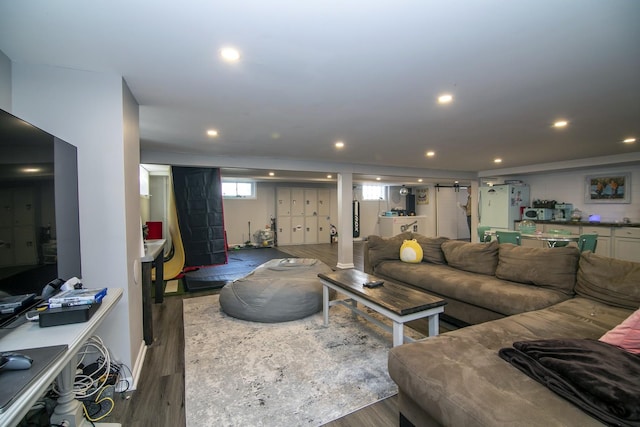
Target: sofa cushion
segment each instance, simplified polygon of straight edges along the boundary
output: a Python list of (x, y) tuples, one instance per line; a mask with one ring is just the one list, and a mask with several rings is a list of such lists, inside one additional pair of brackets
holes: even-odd
[(400, 260), (400, 249), (405, 240), (412, 238), (412, 232), (405, 232), (393, 237), (385, 238), (375, 235), (370, 235), (367, 239), (367, 244), (369, 252), (369, 261), (371, 265), (375, 267), (379, 263), (384, 260)]
[(579, 295), (619, 307), (636, 310), (640, 305), (640, 263), (615, 259), (601, 256), (588, 251), (582, 253), (579, 262), (575, 291)]
[(573, 295), (576, 279), (576, 275), (580, 253), (576, 247), (539, 248), (535, 248), (504, 244), (499, 246), (498, 265), (496, 271), (496, 277), (505, 280), (555, 289), (569, 295)]
[(442, 249), (447, 263), (451, 266), (458, 269), (470, 272), (494, 276), (498, 262), (498, 245), (497, 241), (489, 243), (472, 243), (455, 240), (450, 240), (442, 243)]
[[(547, 307), (570, 298), (565, 294), (553, 289), (538, 287), (501, 280), (496, 277), (459, 270), (448, 265), (436, 265), (428, 263), (410, 264), (387, 260), (379, 264), (376, 268), (376, 276), (405, 283), (442, 297), (448, 300), (457, 300), (474, 306), (481, 307), (488, 311), (506, 316)], [(467, 322), (467, 318), (454, 317)], [(448, 309), (448, 305), (445, 309), (445, 315)]]
[(619, 325), (609, 331), (600, 338), (600, 340), (609, 344), (620, 347), (632, 353), (640, 355), (640, 309), (632, 314)]
[(391, 377), (398, 385), (401, 394), (409, 396), (429, 415), (441, 425), (460, 426), (514, 426), (518, 425), (537, 426), (602, 426), (603, 424), (563, 398), (553, 393), (498, 357), (498, 350), (519, 340), (565, 338), (570, 337), (596, 339), (613, 326), (629, 315), (628, 310), (602, 305), (602, 314), (594, 318), (590, 317), (592, 302), (578, 296), (545, 309), (524, 313), (446, 333), (417, 342), (395, 347), (389, 351), (388, 369)]
[(423, 252), (423, 261), (436, 264), (445, 264), (446, 262), (443, 251), (441, 247), (442, 243), (449, 240), (447, 237), (428, 237), (418, 234), (414, 234), (414, 240), (415, 238), (422, 248)]

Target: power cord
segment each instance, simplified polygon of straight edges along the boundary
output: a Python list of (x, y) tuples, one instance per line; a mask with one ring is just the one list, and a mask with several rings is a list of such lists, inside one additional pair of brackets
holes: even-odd
[[(113, 411), (115, 404), (114, 400), (110, 397), (101, 397), (104, 390), (109, 387), (102, 387), (94, 400), (85, 399), (82, 403), (85, 416), (91, 422), (99, 421), (105, 418)], [(109, 405), (105, 408), (103, 405)]]
[[(108, 349), (104, 344), (99, 336), (91, 336), (85, 343), (78, 353), (80, 357), (77, 365), (78, 369), (73, 386), (74, 395), (77, 399), (81, 400), (89, 398), (98, 393), (106, 384), (109, 377), (108, 373), (111, 371), (111, 357)], [(96, 359), (100, 362), (95, 363), (95, 369), (91, 372), (85, 372), (83, 362), (88, 355), (95, 355), (97, 354), (101, 355)], [(54, 383), (53, 389), (55, 393), (60, 394), (57, 384)]]

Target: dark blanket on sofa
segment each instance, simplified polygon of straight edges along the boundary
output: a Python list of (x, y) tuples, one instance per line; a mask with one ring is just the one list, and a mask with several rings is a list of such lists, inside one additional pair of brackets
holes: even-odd
[(499, 356), (529, 376), (576, 405), (589, 414), (609, 425), (640, 426), (640, 356), (600, 341), (583, 339), (556, 339), (515, 342), (512, 348), (504, 348), (499, 351)]

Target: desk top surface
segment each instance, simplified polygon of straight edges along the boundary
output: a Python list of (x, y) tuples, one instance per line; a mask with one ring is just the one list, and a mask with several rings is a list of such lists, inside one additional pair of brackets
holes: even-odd
[(141, 262), (152, 262), (164, 249), (165, 244), (167, 239), (155, 239), (153, 240), (148, 240), (144, 241), (145, 254), (142, 258)]
[(34, 349), (44, 347), (64, 345), (69, 346), (45, 371), (41, 372), (0, 416), (0, 426), (10, 426), (18, 423), (63, 369), (75, 356), (85, 342), (95, 331), (121, 298), (123, 294), (123, 288), (108, 288), (108, 293), (103, 299), (100, 307), (92, 317), (86, 322), (41, 328), (38, 322), (28, 322), (16, 328), (0, 340), (0, 351), (17, 351), (23, 349)]

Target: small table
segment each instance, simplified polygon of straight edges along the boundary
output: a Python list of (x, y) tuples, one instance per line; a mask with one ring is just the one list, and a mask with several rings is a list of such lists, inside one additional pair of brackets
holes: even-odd
[(530, 239), (537, 240), (546, 241), (550, 248), (556, 247), (558, 242), (578, 242), (581, 235), (573, 234), (549, 233), (536, 233), (534, 234), (521, 234), (522, 239)]
[[(445, 301), (436, 296), (385, 280), (384, 285), (374, 288), (363, 287), (363, 283), (381, 279), (354, 269), (347, 269), (325, 274), (317, 274), (323, 285), (323, 305), (324, 325), (328, 327), (329, 307), (338, 304), (346, 307), (384, 329), (393, 333), (393, 347), (415, 340), (404, 336), (403, 329), (404, 323), (427, 317), (429, 324), (429, 336), (439, 335), (439, 314), (444, 312)], [(357, 301), (362, 304), (385, 316), (393, 321), (393, 327), (391, 328), (363, 311), (357, 308)], [(348, 299), (329, 301), (329, 288), (349, 297)]]

